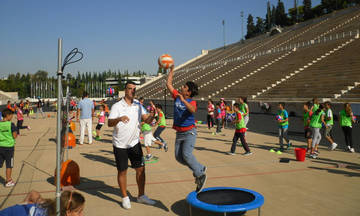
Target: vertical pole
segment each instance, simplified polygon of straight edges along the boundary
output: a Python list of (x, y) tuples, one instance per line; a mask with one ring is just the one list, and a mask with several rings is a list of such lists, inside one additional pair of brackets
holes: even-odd
[(57, 125), (57, 145), (56, 147), (57, 151), (56, 160), (57, 158), (56, 171), (56, 179), (57, 177), (56, 186), (56, 216), (60, 216), (60, 195), (61, 197), (60, 188), (60, 175), (61, 163), (60, 159), (61, 155), (61, 104), (61, 93), (62, 89), (61, 85), (62, 73), (62, 68), (61, 70), (62, 64), (62, 40), (60, 37), (58, 40), (58, 58), (57, 79), (58, 83), (57, 94)]
[(224, 50), (226, 46), (225, 32), (225, 20), (222, 21), (223, 29), (223, 34), (224, 46)]

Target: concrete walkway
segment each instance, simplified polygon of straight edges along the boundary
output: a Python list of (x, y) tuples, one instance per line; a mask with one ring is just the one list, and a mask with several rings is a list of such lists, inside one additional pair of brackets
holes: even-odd
[[(360, 215), (358, 205), (360, 201), (360, 153), (353, 154), (339, 150), (331, 152), (322, 147), (319, 159), (311, 159), (307, 158), (305, 162), (297, 162), (292, 149), (280, 155), (268, 151), (277, 147), (278, 138), (271, 136), (248, 132), (247, 139), (254, 154), (250, 156), (242, 156), (243, 150), (240, 146), (236, 149), (237, 155), (231, 156), (226, 154), (230, 149), (233, 133), (233, 129), (225, 129), (223, 133), (215, 136), (202, 124), (198, 129), (198, 139), (194, 153), (199, 161), (208, 167), (208, 179), (206, 187), (221, 186), (241, 187), (254, 190), (262, 194), (265, 198), (265, 203), (262, 209), (262, 215), (268, 216), (281, 215), (305, 216), (309, 215)], [(146, 164), (146, 194), (151, 198), (158, 201), (154, 207), (136, 203), (137, 189), (134, 170), (128, 169), (128, 189), (132, 202), (132, 210), (124, 210), (121, 206), (121, 199), (116, 177), (117, 173), (112, 150), (111, 138), (112, 130), (105, 125), (102, 129), (102, 141), (95, 141), (93, 145), (78, 146), (69, 152), (69, 158), (75, 161), (79, 164), (81, 172), (81, 184), (75, 187), (86, 197), (85, 215), (188, 215), (188, 206), (185, 199), (188, 194), (195, 189), (194, 179), (189, 169), (176, 162), (174, 156), (174, 149), (175, 131), (168, 127), (162, 134), (163, 138), (169, 143), (169, 152), (152, 148), (152, 154), (158, 158), (158, 162)], [(50, 119), (25, 119), (24, 125), (32, 126), (32, 131), (22, 130), (22, 135), (17, 139), (13, 177), (18, 182), (14, 188), (6, 188), (0, 184), (0, 209), (22, 202), (26, 193), (33, 189), (41, 192), (45, 198), (54, 198), (55, 186), (53, 185), (56, 155), (55, 150), (55, 114), (51, 113)], [(197, 210), (193, 209), (193, 215), (218, 215)], [(279, 163), (280, 158), (290, 158), (290, 163)], [(0, 172), (0, 182), (4, 183), (4, 167)], [(294, 146), (305, 146), (304, 142), (294, 141)], [(246, 212), (246, 215), (257, 215), (257, 210)], [(79, 139), (79, 124), (76, 123), (77, 129), (75, 133)], [(356, 139), (355, 144), (360, 144)]]

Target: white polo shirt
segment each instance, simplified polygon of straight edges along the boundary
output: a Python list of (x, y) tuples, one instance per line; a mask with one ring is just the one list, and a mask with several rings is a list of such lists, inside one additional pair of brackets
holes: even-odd
[(109, 119), (115, 119), (123, 116), (127, 116), (130, 120), (126, 123), (120, 121), (114, 128), (113, 133), (113, 137), (112, 142), (115, 147), (120, 148), (128, 149), (134, 146), (140, 142), (140, 136), (141, 116), (147, 113), (144, 107), (140, 104), (138, 100), (133, 100), (133, 103), (130, 105), (127, 104), (124, 99), (122, 99), (113, 105), (110, 112)]

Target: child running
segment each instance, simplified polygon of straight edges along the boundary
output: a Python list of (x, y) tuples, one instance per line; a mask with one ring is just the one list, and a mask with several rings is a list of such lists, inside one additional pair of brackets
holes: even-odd
[(284, 138), (287, 143), (287, 148), (288, 148), (292, 145), (288, 137), (288, 129), (289, 125), (288, 118), (288, 113), (285, 109), (285, 104), (284, 102), (280, 102), (278, 106), (279, 108), (279, 112), (278, 110), (277, 116), (279, 116), (278, 122), (279, 132), (279, 137), (280, 151), (282, 151), (284, 150), (283, 145), (283, 140)]
[(235, 103), (234, 105), (235, 117), (235, 128), (236, 126), (235, 133), (233, 139), (233, 141), (230, 152), (228, 153), (231, 155), (235, 155), (236, 145), (237, 142), (239, 138), (240, 138), (242, 145), (245, 151), (244, 155), (247, 156), (247, 155), (251, 155), (252, 153), (249, 148), (245, 138), (246, 127), (245, 122), (244, 115), (240, 110), (240, 105), (239, 103)]
[(15, 125), (11, 122), (13, 115), (13, 111), (7, 108), (2, 111), (3, 120), (0, 123), (0, 167), (1, 169), (5, 160), (6, 166), (6, 180), (5, 187), (12, 187), (16, 184), (15, 183), (12, 179), (11, 174), (12, 174), (12, 170), (14, 163), (14, 150), (15, 140), (17, 136), (17, 129)]
[(353, 118), (353, 113), (351, 107), (349, 103), (345, 103), (344, 105), (344, 109), (340, 111), (340, 125), (343, 131), (347, 148), (351, 153), (354, 153), (355, 151), (353, 147), (352, 130), (352, 124), (355, 123), (354, 116)]
[(249, 108), (247, 102), (247, 97), (242, 96), (242, 97), (239, 98), (240, 106), (240, 111), (243, 113), (244, 117), (244, 122), (246, 128), (249, 121)]
[(144, 142), (145, 148), (147, 153), (145, 157), (145, 160), (148, 161), (153, 157), (150, 150), (150, 146), (154, 143), (159, 145), (159, 149), (161, 149), (163, 146), (166, 153), (168, 149), (167, 146), (165, 149), (165, 144), (154, 138), (150, 124), (146, 123), (143, 121), (141, 124), (141, 131), (143, 134), (144, 138)]
[(164, 114), (162, 110), (162, 106), (160, 104), (156, 104), (155, 107), (156, 107), (156, 111), (158, 114), (156, 125), (158, 125), (158, 126), (154, 133), (154, 137), (162, 143), (164, 144), (163, 146), (166, 153), (168, 150), (168, 146), (164, 139), (161, 136), (160, 138), (161, 133), (165, 130), (166, 126), (166, 119)]
[(318, 109), (312, 114), (310, 123), (310, 127), (312, 131), (312, 146), (310, 154), (310, 157), (316, 159), (319, 152), (318, 151), (318, 145), (319, 145), (321, 140), (321, 136), (320, 129), (322, 128), (322, 124), (326, 125), (325, 119), (325, 115), (324, 110), (323, 112), (324, 106), (321, 104), (320, 104)]
[(310, 110), (311, 104), (310, 102), (305, 102), (303, 106), (304, 113), (303, 114), (304, 129), (304, 133), (306, 140), (307, 138), (307, 152), (310, 151), (312, 143), (312, 132), (310, 128), (310, 120), (312, 115), (312, 111)]
[(325, 128), (324, 135), (326, 139), (327, 139), (330, 144), (329, 149), (332, 150), (336, 150), (334, 149), (338, 146), (337, 145), (334, 141), (332, 134), (333, 124), (333, 113), (331, 109), (331, 105), (329, 101), (325, 102), (325, 112), (326, 114), (325, 119), (326, 125), (325, 123), (326, 130)]
[(30, 127), (28, 126), (23, 126), (24, 116), (23, 118), (23, 113), (20, 107), (21, 106), (17, 106), (16, 111), (17, 111), (16, 116), (17, 114), (17, 134), (20, 135), (20, 129), (26, 129), (30, 130)]
[(100, 131), (102, 127), (105, 123), (105, 107), (102, 103), (99, 108), (100, 110), (100, 112), (98, 116), (98, 123), (96, 127), (96, 135), (95, 140), (99, 141), (100, 139), (101, 141), (100, 135)]
[(187, 81), (181, 88), (180, 93), (174, 88), (172, 82), (173, 82), (174, 66), (172, 66), (168, 75), (167, 82), (167, 87), (171, 93), (174, 100), (174, 123), (173, 127), (176, 131), (175, 150), (175, 156), (177, 161), (182, 164), (189, 167), (192, 171), (195, 178), (196, 188), (196, 192), (200, 192), (203, 188), (206, 182), (207, 177), (206, 174), (206, 167), (198, 162), (192, 152), (193, 152), (196, 142), (197, 133), (195, 125), (195, 119), (194, 114), (197, 110), (197, 106), (196, 102), (192, 98), (198, 94), (198, 87), (195, 83), (191, 81)]

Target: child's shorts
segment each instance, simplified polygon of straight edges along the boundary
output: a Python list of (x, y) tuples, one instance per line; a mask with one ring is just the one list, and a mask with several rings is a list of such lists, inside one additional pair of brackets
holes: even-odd
[(96, 130), (100, 130), (102, 128), (103, 124), (99, 124), (99, 122), (96, 127)]
[(153, 136), (151, 129), (150, 131), (145, 131), (143, 132), (144, 138), (144, 142), (145, 146), (151, 146), (153, 142), (157, 141), (156, 140)]
[(13, 168), (14, 162), (14, 147), (0, 147), (0, 168), (4, 167), (3, 166), (4, 160), (6, 163), (6, 168)]
[(305, 128), (304, 131), (304, 135), (306, 139), (311, 139), (312, 137), (312, 130), (309, 128)]

